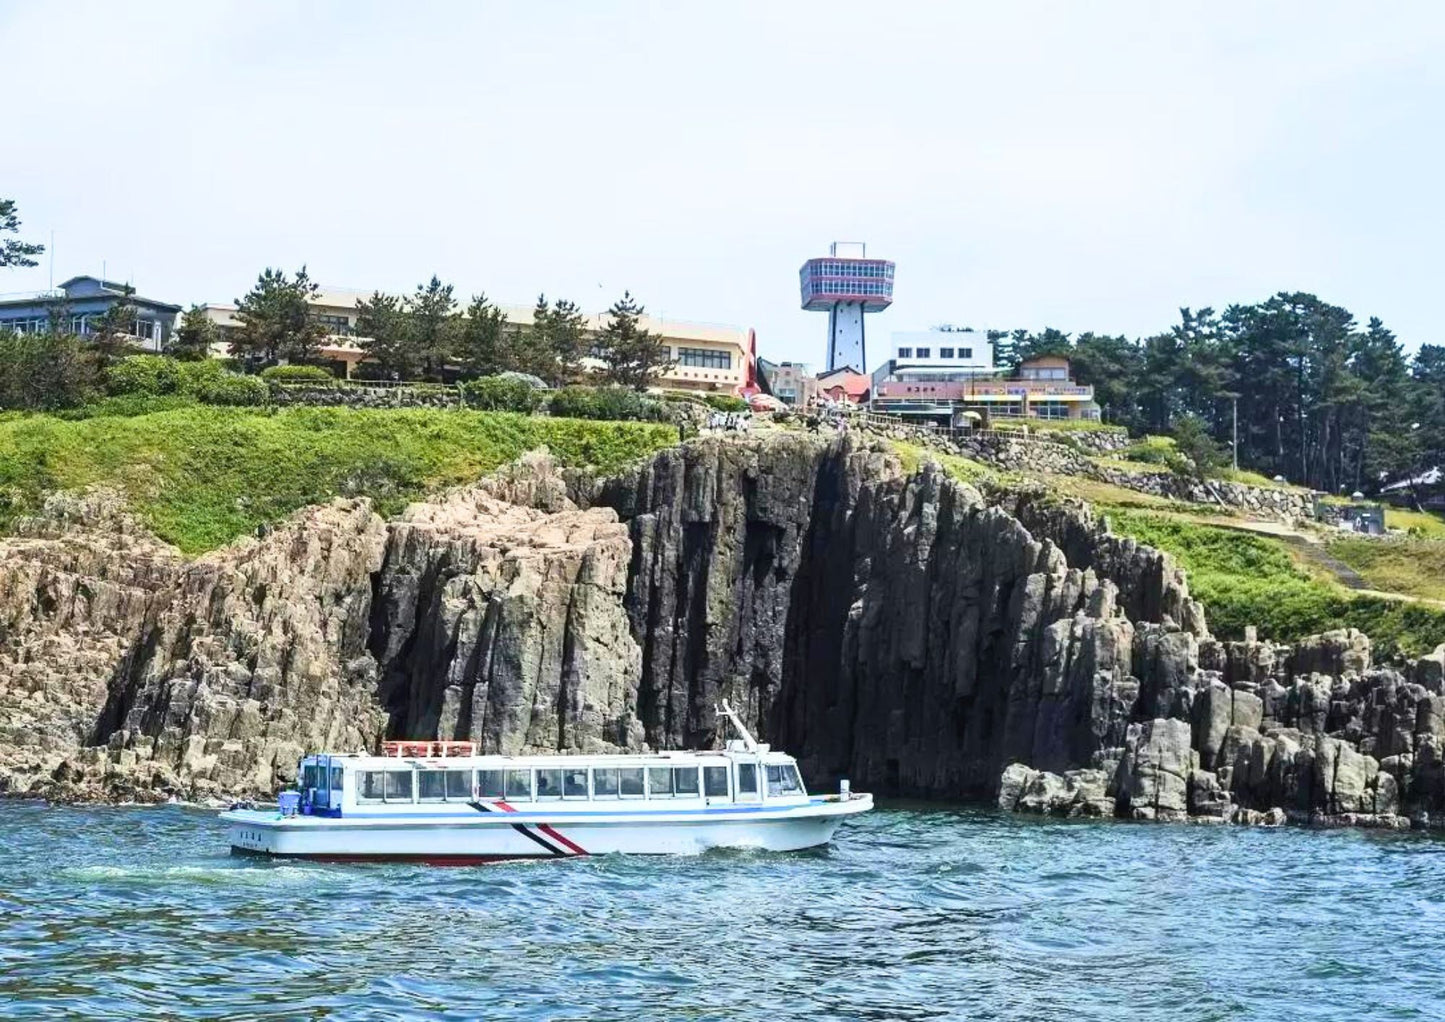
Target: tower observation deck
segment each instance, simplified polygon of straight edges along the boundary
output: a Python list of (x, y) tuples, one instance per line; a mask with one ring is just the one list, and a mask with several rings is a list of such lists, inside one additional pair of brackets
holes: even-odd
[(850, 366), (862, 373), (867, 373), (864, 314), (880, 311), (891, 305), (895, 267), (892, 261), (867, 258), (865, 243), (834, 242), (830, 247), (830, 256), (811, 259), (804, 263), (800, 271), (802, 308), (810, 311), (826, 311), (830, 313), (826, 369), (830, 370)]

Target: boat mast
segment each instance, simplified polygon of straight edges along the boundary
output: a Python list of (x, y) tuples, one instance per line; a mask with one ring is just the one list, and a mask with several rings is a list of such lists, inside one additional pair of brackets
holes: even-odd
[(729, 719), (739, 735), (748, 751), (755, 754), (759, 752), (758, 744), (739, 716), (730, 705), (728, 701), (724, 698), (720, 709), (715, 707), (715, 712)]

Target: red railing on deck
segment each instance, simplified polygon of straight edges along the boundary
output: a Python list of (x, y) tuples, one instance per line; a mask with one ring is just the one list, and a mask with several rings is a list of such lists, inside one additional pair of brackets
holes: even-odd
[(440, 758), (473, 756), (477, 754), (477, 744), (473, 742), (459, 741), (388, 741), (382, 743), (382, 755), (389, 757)]

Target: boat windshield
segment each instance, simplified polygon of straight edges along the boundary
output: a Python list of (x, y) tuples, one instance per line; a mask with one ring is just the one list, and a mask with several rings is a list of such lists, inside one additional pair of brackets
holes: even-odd
[(805, 792), (797, 767), (793, 763), (784, 765), (770, 765), (766, 767), (767, 791), (769, 797), (777, 797), (804, 794)]

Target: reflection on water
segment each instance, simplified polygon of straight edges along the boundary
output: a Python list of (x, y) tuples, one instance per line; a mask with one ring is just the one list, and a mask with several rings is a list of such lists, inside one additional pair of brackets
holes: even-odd
[(693, 859), (612, 857), (467, 868), (277, 864), (228, 856), (214, 814), (181, 808), (69, 809), (0, 804), (0, 1015), (6, 1018), (755, 1019), (1017, 1019), (1434, 1018), (1445, 1001), (1445, 843), (1409, 835), (1045, 821), (986, 813), (895, 806), (847, 824), (830, 849), (794, 855), (724, 852)]

